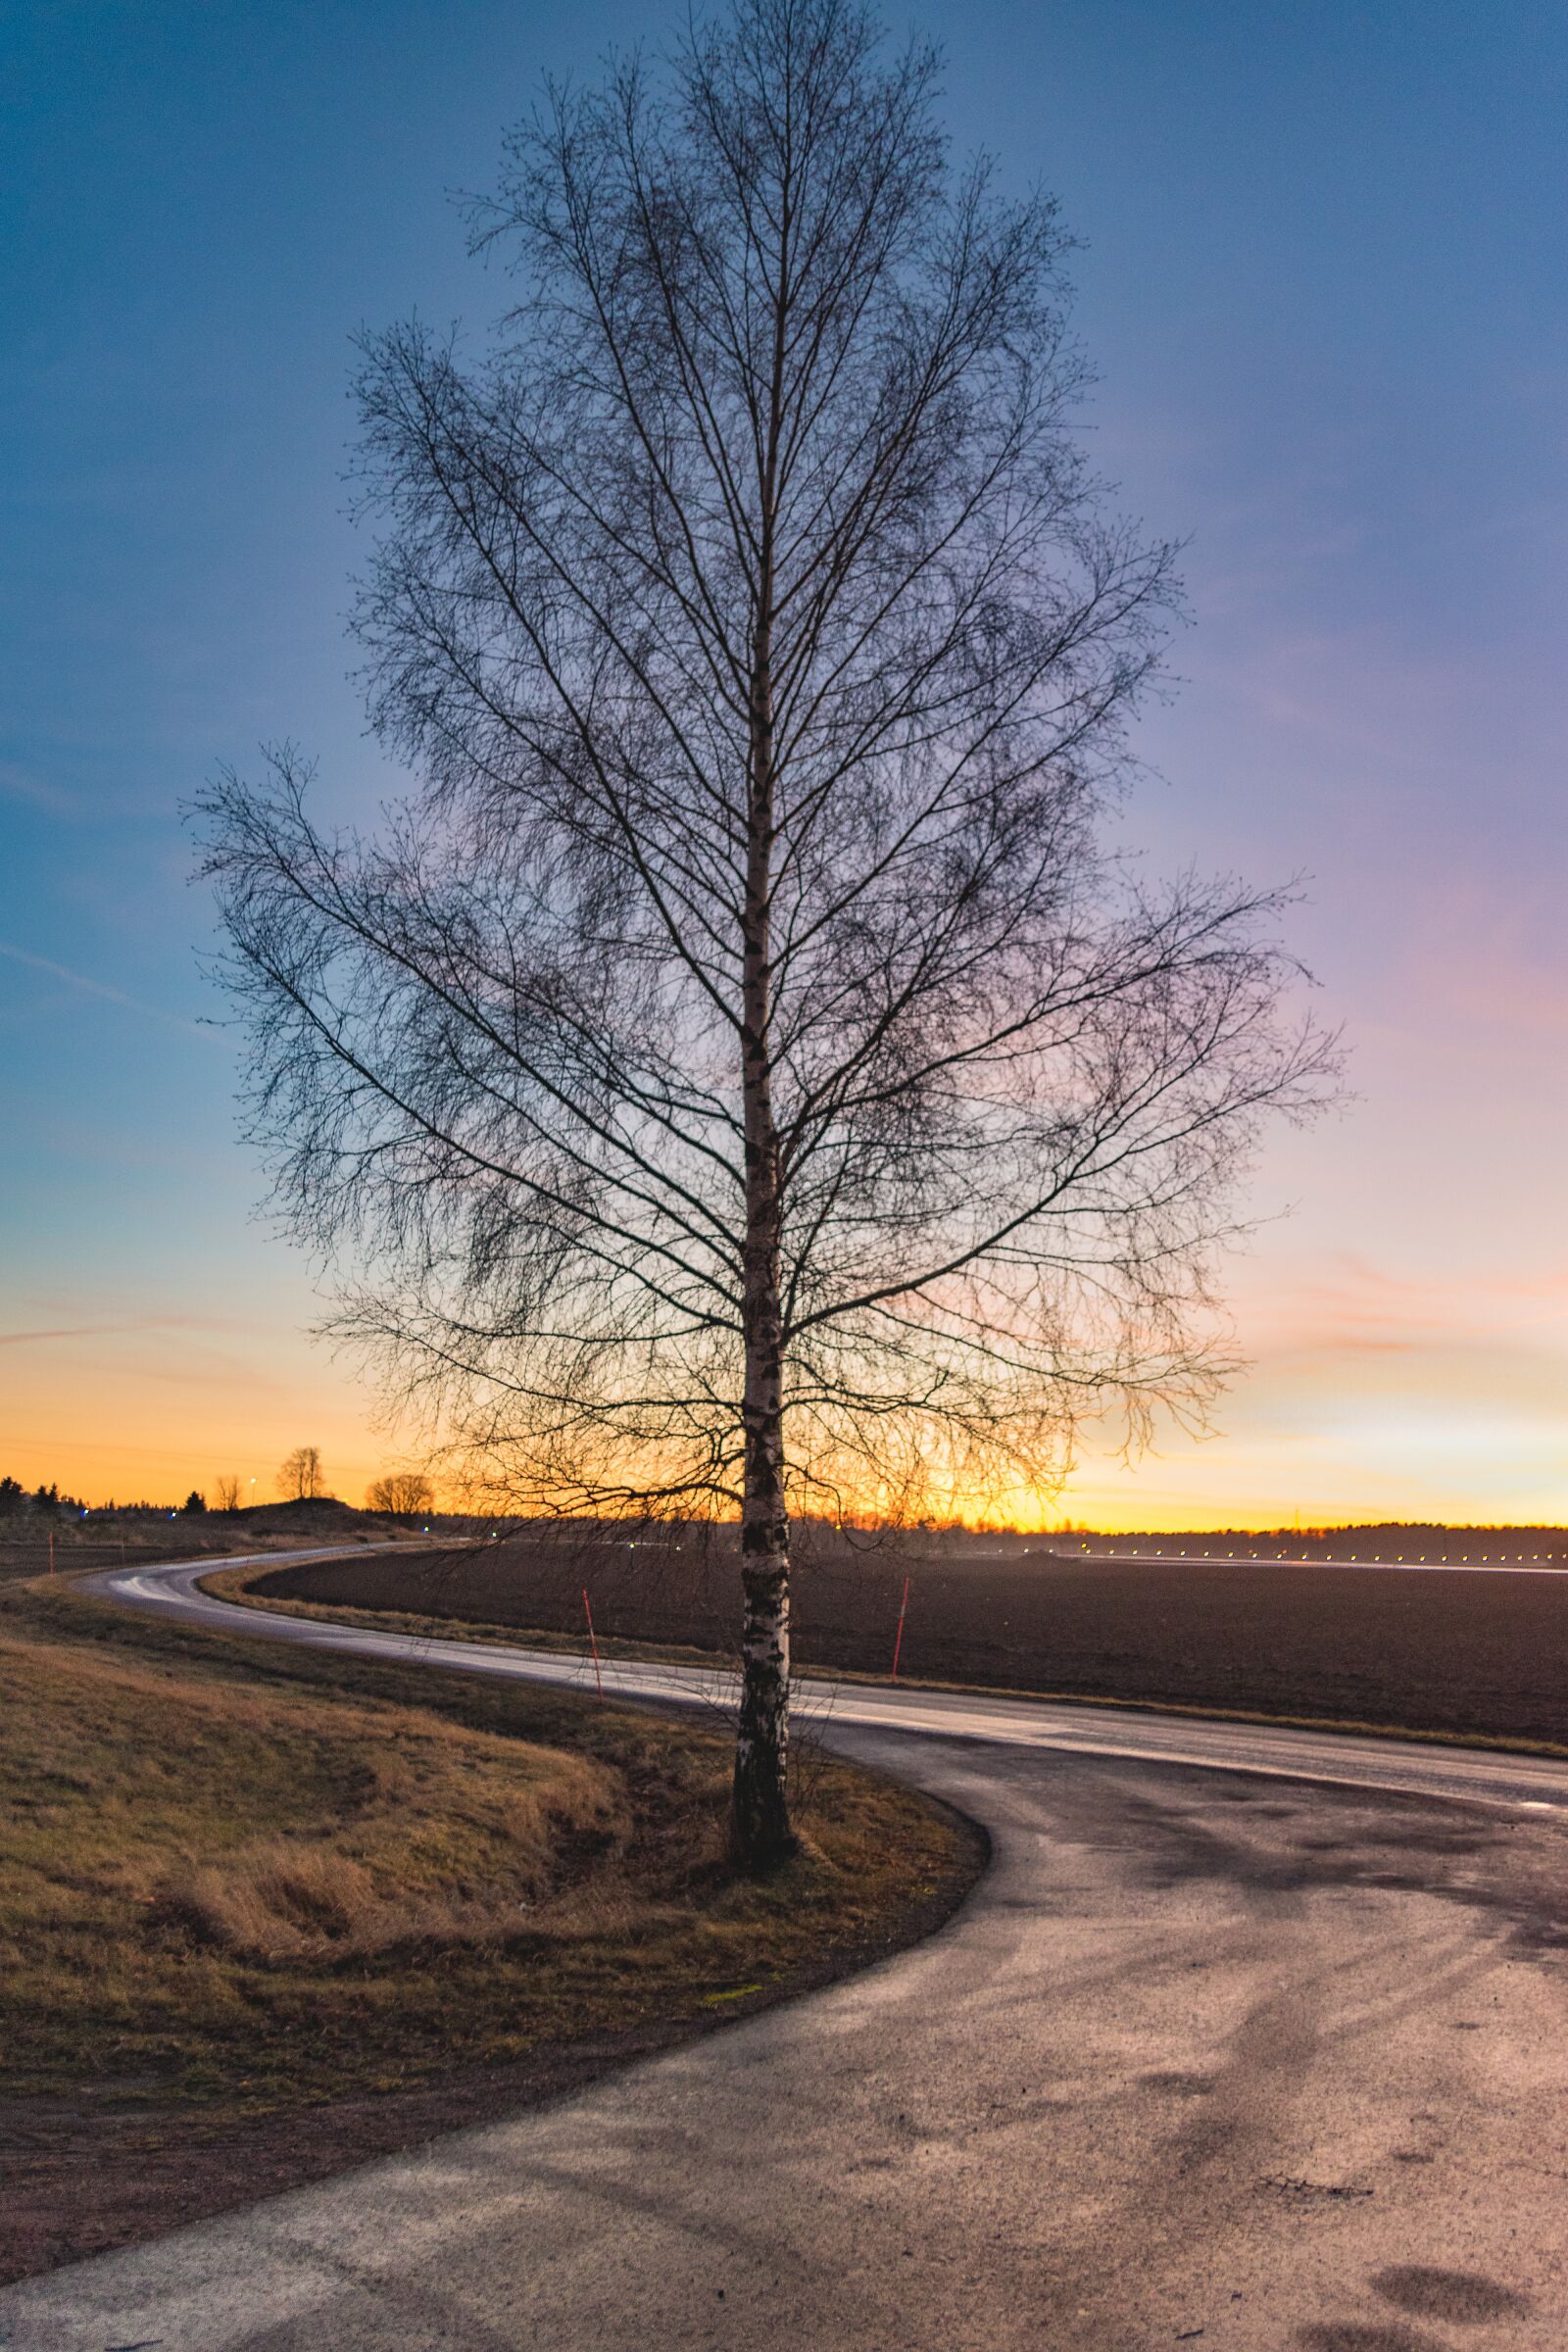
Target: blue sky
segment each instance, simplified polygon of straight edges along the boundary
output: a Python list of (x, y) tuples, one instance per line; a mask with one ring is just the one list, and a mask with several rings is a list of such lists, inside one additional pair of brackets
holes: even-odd
[[(1562, 674), (1568, 331), (1561, 241), (1568, 21), (1559, 7), (1161, 5), (987, 1), (906, 18), (945, 40), (955, 142), (992, 146), (1008, 179), (1044, 181), (1079, 237), (1077, 324), (1102, 377), (1087, 417), (1100, 461), (1152, 528), (1185, 538), (1194, 622), (1175, 649), (1184, 691), (1143, 729), (1151, 775), (1126, 823), (1151, 859), (1312, 878), (1292, 934), (1352, 1040), (1357, 1104), (1307, 1139), (1279, 1138), (1257, 1177), (1258, 1211), (1294, 1203), (1234, 1271), (1239, 1339), (1256, 1364), (1202, 1447), (1173, 1437), (1132, 1476), (1091, 1459), (1064, 1509), (1142, 1521), (1423, 1510), (1476, 1517), (1568, 1514), (1568, 1250), (1560, 1231), (1568, 1001)], [(233, 1063), (195, 957), (209, 927), (175, 811), (216, 765), (287, 734), (318, 755), (333, 801), (368, 810), (391, 780), (362, 730), (342, 619), (357, 541), (344, 513), (351, 333), (411, 310), (483, 325), (501, 285), (467, 259), (451, 190), (484, 188), (541, 72), (590, 71), (607, 43), (662, 33), (658, 6), (11, 4), (0, 24), (3, 527), (0, 533), (0, 1464), (97, 1494), (270, 1472), (291, 1444), (318, 1441), (345, 1493), (396, 1453), (348, 1373), (301, 1336), (315, 1309), (306, 1269), (250, 1215), (259, 1181), (232, 1129)]]

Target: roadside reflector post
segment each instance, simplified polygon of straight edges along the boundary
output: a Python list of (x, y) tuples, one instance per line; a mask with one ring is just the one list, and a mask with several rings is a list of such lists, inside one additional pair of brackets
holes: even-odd
[(588, 1592), (586, 1586), (581, 1590), (594, 1667), (597, 1692), (601, 1702), (604, 1697), (601, 1668)]
[(897, 1629), (891, 1678), (893, 1682), (897, 1682), (909, 1589), (909, 1577), (906, 1575), (904, 1581), (903, 1592)]

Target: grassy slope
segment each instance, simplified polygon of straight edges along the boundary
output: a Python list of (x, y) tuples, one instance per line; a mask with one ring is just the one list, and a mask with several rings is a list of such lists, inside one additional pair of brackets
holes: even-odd
[(162, 2148), (360, 2094), (397, 2090), (466, 2066), (508, 2064), (574, 2039), (714, 2016), (902, 1940), (915, 1912), (955, 1900), (976, 1866), (973, 1843), (951, 1818), (902, 1788), (818, 1757), (803, 1773), (805, 1851), (765, 1884), (736, 1880), (722, 1858), (727, 1743), (705, 1726), (474, 1678), (376, 1666), (135, 1619), (55, 1586), (0, 1595), (0, 1768), (10, 1801), (0, 1817), (0, 1968), (7, 1985), (7, 2032), (0, 2043), (0, 2217), (40, 2146), (60, 2157), (61, 2210), (9, 2247), (0, 2218), (0, 2270), (24, 2268), (137, 2231), (94, 2220), (73, 2153)]

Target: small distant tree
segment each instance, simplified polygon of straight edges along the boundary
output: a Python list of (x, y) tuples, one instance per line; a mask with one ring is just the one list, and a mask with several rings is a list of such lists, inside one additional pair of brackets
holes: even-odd
[(25, 1498), (24, 1490), (18, 1480), (8, 1475), (0, 1478), (0, 1515), (10, 1515), (20, 1511)]
[(58, 1484), (52, 1484), (47, 1487), (40, 1483), (32, 1498), (35, 1509), (42, 1511), (57, 1512), (59, 1507)]
[(325, 1492), (321, 1456), (318, 1448), (313, 1446), (303, 1446), (295, 1448), (278, 1468), (277, 1481), (279, 1493), (286, 1499), (305, 1499), (321, 1497)]
[(429, 1480), (417, 1472), (392, 1472), (372, 1482), (366, 1493), (368, 1509), (402, 1519), (427, 1515), (433, 1506), (433, 1494)]
[(238, 1510), (240, 1502), (240, 1481), (236, 1474), (222, 1474), (216, 1480), (217, 1508), (223, 1512), (233, 1512)]
[(181, 1506), (182, 1515), (204, 1515), (207, 1508), (206, 1497), (198, 1491), (192, 1490)]

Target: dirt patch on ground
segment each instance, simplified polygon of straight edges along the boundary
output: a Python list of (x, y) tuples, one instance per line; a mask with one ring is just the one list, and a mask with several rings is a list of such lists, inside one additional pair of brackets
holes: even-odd
[(804, 1757), (799, 1789), (804, 1852), (771, 1880), (737, 1879), (724, 1856), (728, 1742), (701, 1723), (598, 1705), (574, 1695), (299, 1652), (132, 1617), (61, 1589), (10, 1587), (0, 1604), (0, 1768), (11, 1801), (0, 1824), (0, 1964), (7, 1985), (7, 2033), (0, 2046), (0, 2278), (24, 2276), (516, 2107), (897, 1948), (952, 1911), (984, 1860), (979, 1833), (904, 1787), (815, 1753)]
[[(906, 1575), (910, 1581), (899, 1670), (906, 1678), (1568, 1747), (1568, 1576), (1465, 1570), (1395, 1570), (1244, 1561), (1189, 1565), (1075, 1558), (963, 1559), (926, 1557), (910, 1555), (802, 1564), (796, 1578), (796, 1656), (800, 1666), (885, 1676), (891, 1669)], [(611, 1641), (733, 1651), (736, 1567), (726, 1554), (649, 1545), (567, 1553), (510, 1541), (475, 1551), (416, 1552), (273, 1570), (253, 1581), (258, 1596), (518, 1631), (537, 1629), (580, 1641), (586, 1584), (598, 1632)]]

